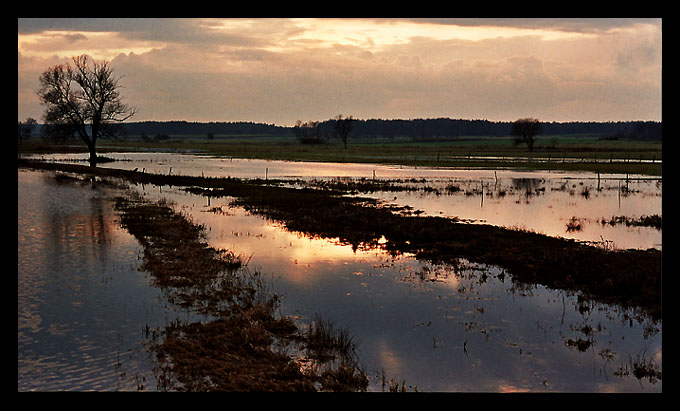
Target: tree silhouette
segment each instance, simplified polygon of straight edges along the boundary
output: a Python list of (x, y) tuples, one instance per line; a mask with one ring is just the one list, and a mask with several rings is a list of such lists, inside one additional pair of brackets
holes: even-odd
[(341, 138), (344, 144), (344, 148), (347, 148), (347, 141), (350, 133), (352, 129), (352, 123), (353, 119), (352, 116), (345, 118), (341, 115), (336, 116), (334, 125), (335, 129), (335, 133), (337, 137)]
[(320, 127), (320, 122), (316, 121), (310, 121), (303, 123), (301, 120), (297, 120), (296, 125), (292, 128), (298, 140), (303, 144), (321, 144), (323, 140), (322, 139), (322, 135)]
[(26, 139), (31, 138), (33, 131), (34, 127), (37, 125), (37, 121), (29, 116), (24, 123), (18, 121), (18, 141), (20, 146), (25, 138)]
[(122, 103), (119, 91), (119, 79), (114, 77), (111, 69), (106, 61), (101, 63), (91, 62), (86, 55), (73, 57), (73, 66), (67, 63), (51, 67), (40, 76), (41, 89), (37, 93), (46, 110), (43, 117), (47, 136), (53, 139), (63, 139), (77, 134), (87, 146), (90, 154), (90, 165), (95, 167), (97, 160), (95, 148), (98, 138), (114, 135), (118, 125), (133, 116), (137, 110)]
[(541, 130), (541, 125), (538, 119), (531, 118), (521, 118), (512, 123), (511, 130), (511, 135), (516, 137), (516, 142), (522, 143), (526, 143), (529, 151), (533, 151), (533, 146), (535, 141), (535, 137)]

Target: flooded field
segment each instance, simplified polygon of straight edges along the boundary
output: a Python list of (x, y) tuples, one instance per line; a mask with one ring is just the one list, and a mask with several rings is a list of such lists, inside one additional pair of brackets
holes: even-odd
[(135, 390), (153, 383), (152, 365), (142, 344), (142, 329), (153, 328), (182, 315), (166, 302), (160, 290), (149, 285), (148, 276), (138, 270), (140, 245), (118, 223), (107, 191), (61, 183), (46, 173), (19, 171), (18, 182), (18, 390)]
[[(404, 255), (389, 255), (377, 249), (357, 249), (333, 239), (306, 237), (233, 205), (230, 198), (208, 198), (177, 188), (137, 185), (131, 188), (153, 201), (164, 199), (206, 229), (207, 239), (214, 248), (230, 250), (246, 259), (249, 270), (259, 270), (282, 299), (281, 312), (304, 326), (317, 314), (347, 329), (358, 343), (358, 355), (369, 379), (369, 391), (379, 391), (397, 387), (409, 391), (662, 392), (662, 324), (629, 310), (588, 301), (578, 296), (536, 285), (518, 286), (502, 269), (461, 260), (456, 264), (436, 265)], [(143, 346), (151, 328), (191, 315), (167, 303), (161, 291), (151, 286), (147, 274), (138, 270), (140, 245), (121, 227), (105, 190), (57, 182), (50, 173), (19, 170), (18, 236), (19, 390), (154, 390), (153, 362)], [(611, 218), (621, 215), (632, 219), (661, 214), (661, 180), (631, 176), (476, 170), (445, 170), (350, 164), (317, 164), (228, 159), (172, 154), (113, 154), (109, 156), (126, 160), (103, 166), (158, 173), (279, 179), (292, 186), (317, 182), (392, 181), (400, 190), (364, 190), (356, 194), (385, 200), (421, 214), (455, 217), (473, 224), (492, 224), (591, 242), (610, 248), (661, 248), (661, 228), (627, 225)]]
[[(501, 170), (416, 168), (412, 167), (365, 164), (320, 163), (220, 158), (199, 155), (166, 153), (114, 153), (107, 156), (120, 161), (106, 163), (104, 167), (132, 170), (168, 175), (207, 176), (290, 181), (293, 186), (296, 181), (382, 181), (393, 182), (392, 186), (413, 188), (408, 190), (381, 191), (375, 188), (358, 194), (387, 201), (398, 206), (408, 206), (425, 215), (456, 217), (466, 221), (528, 230), (549, 235), (602, 244), (607, 247), (620, 249), (633, 248), (662, 248), (662, 230), (658, 227), (611, 223), (612, 218), (623, 216), (634, 220), (649, 216), (661, 216), (662, 178), (634, 175), (527, 171)], [(28, 157), (61, 162), (85, 162), (87, 154), (54, 154)]]

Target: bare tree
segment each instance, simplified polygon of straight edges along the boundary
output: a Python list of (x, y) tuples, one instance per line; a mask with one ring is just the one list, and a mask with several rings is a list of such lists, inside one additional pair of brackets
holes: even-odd
[(86, 55), (72, 58), (74, 67), (67, 63), (51, 67), (40, 76), (41, 87), (37, 94), (46, 108), (43, 118), (48, 133), (54, 138), (64, 138), (68, 136), (78, 135), (88, 147), (90, 155), (90, 165), (95, 167), (97, 160), (95, 149), (97, 140), (102, 137), (112, 136), (120, 123), (132, 117), (137, 110), (121, 102), (119, 78), (115, 78), (111, 69), (106, 61), (100, 63), (90, 62)]
[(352, 128), (351, 124), (353, 120), (352, 116), (345, 118), (341, 115), (336, 116), (334, 125), (335, 129), (336, 136), (342, 139), (345, 148), (347, 148), (347, 144), (348, 138)]
[(535, 136), (541, 132), (541, 126), (539, 120), (532, 118), (521, 118), (512, 123), (511, 135), (516, 137), (516, 143), (526, 143), (529, 151), (533, 151), (533, 147), (535, 140)]

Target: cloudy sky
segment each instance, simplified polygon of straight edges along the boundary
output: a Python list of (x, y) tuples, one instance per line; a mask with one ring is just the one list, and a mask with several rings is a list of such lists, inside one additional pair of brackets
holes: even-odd
[(545, 121), (586, 121), (661, 120), (662, 19), (208, 19), (19, 19), (18, 24), (18, 121), (31, 117), (40, 120), (44, 109), (36, 98), (40, 74), (51, 66), (69, 61), (72, 56), (86, 54), (99, 61), (107, 60), (121, 81), (124, 101), (138, 110), (132, 121), (157, 120), (218, 121), (248, 121), (292, 125), (297, 120), (325, 120), (340, 114), (357, 118), (405, 119), (442, 117), (504, 121), (530, 116)]

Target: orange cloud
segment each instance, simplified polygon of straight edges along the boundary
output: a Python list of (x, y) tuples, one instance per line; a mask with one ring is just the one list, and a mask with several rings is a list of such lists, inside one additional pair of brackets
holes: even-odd
[(415, 118), (419, 117), (486, 118), (492, 120), (509, 120), (528, 115), (550, 121), (661, 120), (661, 20), (601, 20), (528, 19), (419, 21), (384, 19), (55, 19), (19, 20), (20, 120), (29, 115), (38, 118), (41, 108), (29, 95), (35, 92), (38, 74), (59, 59), (83, 53), (110, 60), (118, 75), (123, 75), (128, 102), (140, 109), (135, 120), (254, 121), (291, 125), (298, 119), (328, 119), (341, 112), (359, 118)]

